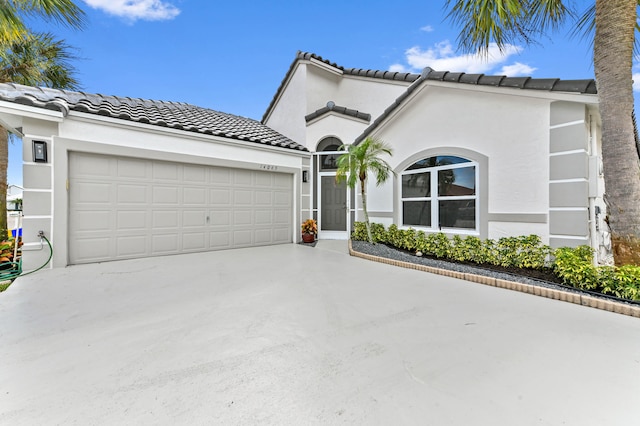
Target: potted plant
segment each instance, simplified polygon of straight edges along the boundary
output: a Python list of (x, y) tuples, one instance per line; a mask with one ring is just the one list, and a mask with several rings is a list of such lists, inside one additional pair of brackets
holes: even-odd
[(307, 243), (311, 243), (315, 241), (315, 236), (317, 233), (317, 222), (313, 219), (308, 219), (303, 222), (301, 226), (303, 242)]

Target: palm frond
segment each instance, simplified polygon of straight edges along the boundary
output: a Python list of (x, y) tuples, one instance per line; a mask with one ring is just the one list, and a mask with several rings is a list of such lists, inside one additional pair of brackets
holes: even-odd
[(462, 50), (466, 52), (488, 55), (492, 43), (496, 44), (501, 52), (510, 45), (522, 43), (531, 44), (536, 40), (534, 36), (547, 30), (554, 30), (560, 27), (566, 18), (574, 15), (573, 10), (567, 6), (566, 1), (558, 0), (446, 0), (444, 8), (449, 10), (445, 17), (461, 29), (458, 38), (458, 43)]

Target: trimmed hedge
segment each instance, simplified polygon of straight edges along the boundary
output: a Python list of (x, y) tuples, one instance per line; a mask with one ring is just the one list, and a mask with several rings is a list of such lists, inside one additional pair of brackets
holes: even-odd
[[(382, 243), (413, 252), (421, 252), (425, 255), (443, 259), (511, 267), (541, 270), (550, 269), (567, 285), (580, 289), (603, 293), (630, 300), (640, 300), (640, 267), (630, 265), (619, 267), (593, 265), (593, 250), (587, 246), (572, 248), (565, 247), (554, 250), (547, 245), (543, 245), (540, 238), (536, 235), (483, 240), (474, 236), (461, 237), (456, 235), (451, 240), (443, 233), (426, 233), (409, 228), (400, 230), (394, 223), (387, 229), (381, 224), (372, 222), (371, 226), (374, 243)], [(367, 234), (364, 222), (356, 222), (351, 236), (353, 240), (367, 241)]]

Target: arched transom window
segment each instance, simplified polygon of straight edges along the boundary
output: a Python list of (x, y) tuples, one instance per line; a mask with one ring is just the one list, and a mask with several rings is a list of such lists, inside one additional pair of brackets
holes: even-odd
[(457, 229), (464, 231), (477, 231), (477, 200), (478, 164), (465, 158), (454, 156), (434, 156), (417, 161), (401, 173), (402, 184), (401, 193), (402, 215), (402, 224), (406, 226), (430, 228), (434, 230)]

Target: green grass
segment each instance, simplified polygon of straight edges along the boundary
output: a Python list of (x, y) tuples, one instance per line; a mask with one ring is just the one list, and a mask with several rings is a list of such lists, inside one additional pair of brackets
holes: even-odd
[(0, 292), (2, 292), (6, 290), (11, 284), (11, 282), (7, 282), (5, 283), (0, 283)]

